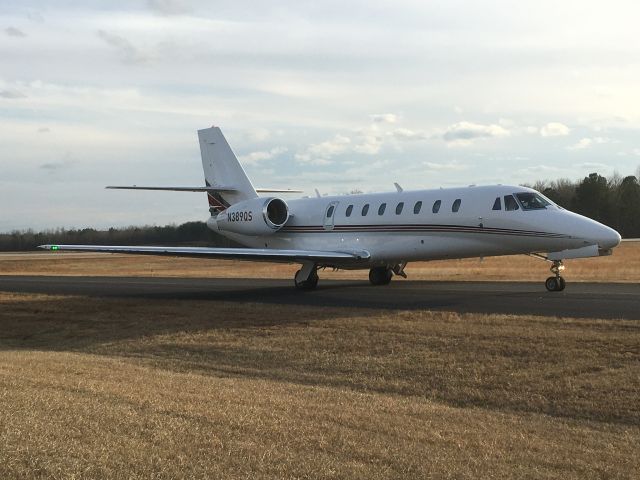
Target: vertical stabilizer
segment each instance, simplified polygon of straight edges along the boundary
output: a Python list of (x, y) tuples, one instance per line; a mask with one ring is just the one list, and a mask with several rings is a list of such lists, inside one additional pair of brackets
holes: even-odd
[(208, 196), (211, 214), (216, 214), (234, 203), (253, 198), (258, 196), (250, 180), (218, 127), (199, 130), (198, 134), (206, 186), (232, 188), (233, 192), (209, 192)]

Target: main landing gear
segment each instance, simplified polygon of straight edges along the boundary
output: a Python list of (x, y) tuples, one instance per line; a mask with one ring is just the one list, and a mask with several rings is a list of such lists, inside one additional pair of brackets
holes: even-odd
[[(407, 262), (402, 262), (391, 267), (383, 266), (371, 268), (369, 274), (369, 280), (372, 285), (389, 285), (394, 274), (406, 278), (406, 274), (404, 270)], [(318, 266), (313, 263), (304, 263), (301, 269), (297, 271), (294, 277), (294, 282), (296, 289), (304, 291), (310, 291), (317, 287), (319, 279), (317, 272)]]
[(560, 274), (565, 268), (561, 260), (555, 260), (552, 265), (550, 269), (554, 276), (547, 278), (545, 282), (545, 286), (548, 291), (561, 291), (565, 289), (565, 285), (566, 283), (564, 279)]

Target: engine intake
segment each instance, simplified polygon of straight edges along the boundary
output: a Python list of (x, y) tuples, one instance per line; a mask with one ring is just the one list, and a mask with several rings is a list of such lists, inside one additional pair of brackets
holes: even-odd
[(287, 221), (289, 217), (288, 205), (282, 200), (278, 198), (271, 198), (265, 205), (263, 211), (263, 215), (266, 222), (270, 227), (276, 230), (280, 229)]

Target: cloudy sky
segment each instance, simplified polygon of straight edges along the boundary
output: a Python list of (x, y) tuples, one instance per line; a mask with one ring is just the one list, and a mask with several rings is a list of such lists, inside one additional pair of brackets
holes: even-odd
[(533, 182), (538, 179), (579, 178), (591, 172), (633, 174), (640, 164), (640, 43), (638, 39), (638, 1), (523, 1), (275, 0), (261, 3), (243, 0), (20, 1), (0, 0), (0, 230), (172, 223), (205, 219), (208, 213), (204, 194), (107, 191), (107, 184), (196, 185), (203, 184), (196, 130), (213, 124), (221, 126), (256, 186), (303, 188), (307, 193), (392, 190), (394, 180), (407, 189), (472, 184)]

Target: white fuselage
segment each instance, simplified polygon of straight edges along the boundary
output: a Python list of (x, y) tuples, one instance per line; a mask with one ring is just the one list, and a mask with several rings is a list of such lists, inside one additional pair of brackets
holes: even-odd
[[(304, 198), (287, 201), (290, 217), (283, 227), (271, 234), (256, 236), (234, 233), (218, 228), (216, 217), (212, 217), (208, 223), (212, 229), (243, 245), (255, 248), (348, 251), (361, 250), (369, 252), (370, 257), (364, 266), (389, 265), (410, 261), (563, 251), (595, 245), (602, 250), (613, 248), (620, 242), (620, 236), (614, 230), (597, 222), (552, 204), (541, 209), (525, 210), (520, 202), (516, 210), (506, 210), (505, 197), (518, 193), (535, 191), (526, 187), (497, 185), (491, 186), (457, 188)], [(500, 209), (495, 209), (497, 197), (500, 199)]]

